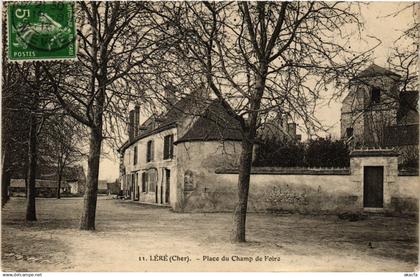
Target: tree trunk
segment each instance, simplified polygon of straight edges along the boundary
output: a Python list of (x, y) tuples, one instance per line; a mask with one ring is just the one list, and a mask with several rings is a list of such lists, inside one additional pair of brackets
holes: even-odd
[(26, 155), (25, 159), (25, 163), (24, 166), (22, 170), (23, 170), (24, 179), (25, 183), (25, 198), (29, 197), (28, 196), (28, 180), (29, 164), (29, 155)]
[[(1, 163), (2, 169), (2, 176), (1, 180), (2, 194), (1, 205), (4, 206), (9, 199), (10, 176), (9, 159), (8, 155), (9, 149), (8, 151), (9, 143), (8, 134), (6, 134), (5, 123), (4, 121), (8, 119), (7, 113), (5, 110), (5, 100), (2, 96), (2, 110), (1, 114), (2, 118), (2, 127), (1, 131), (2, 139), (1, 141), (2, 145), (2, 159)], [(8, 69), (6, 57), (6, 52), (3, 46), (2, 53), (3, 55), (2, 60), (3, 64), (2, 65), (2, 87), (1, 85), (3, 96), (5, 95), (5, 91), (3, 91), (7, 86), (8, 80), (7, 75), (8, 77)], [(2, 27), (3, 34), (7, 31), (5, 26), (6, 22), (5, 18), (3, 18), (2, 21), (3, 24)], [(7, 42), (5, 37), (3, 35), (2, 41), (3, 45), (6, 45)]]
[(60, 199), (61, 197), (61, 184), (62, 174), (61, 170), (59, 170), (57, 171), (58, 175), (57, 191), (57, 199)]
[(80, 227), (81, 230), (95, 230), (96, 203), (97, 203), (98, 178), (102, 136), (102, 130), (97, 130), (92, 127), (90, 138), (90, 145), (88, 161), (88, 170), (86, 188), (84, 196), (84, 208), (83, 213), (81, 218)]
[(252, 161), (253, 143), (245, 138), (242, 142), (242, 150), (240, 158), (239, 172), (238, 189), (238, 201), (235, 208), (233, 216), (233, 227), (231, 240), (234, 242), (246, 242), (245, 233), (248, 197)]
[(259, 116), (258, 111), (259, 110), (265, 86), (265, 78), (267, 70), (267, 67), (262, 63), (260, 71), (262, 75), (256, 77), (256, 84), (255, 93), (251, 99), (250, 108), (251, 112), (249, 118), (249, 125), (245, 129), (244, 136), (242, 142), (242, 150), (240, 158), (238, 186), (238, 202), (235, 208), (233, 216), (234, 227), (233, 229), (231, 238), (233, 242), (245, 242), (246, 221), (248, 197), (252, 163), (253, 149), (257, 131), (257, 124)]
[(2, 193), (2, 198), (1, 203), (2, 207), (6, 204), (9, 199), (9, 192), (11, 176), (10, 175), (10, 170), (8, 160), (9, 162), (8, 151), (7, 147), (6, 145), (3, 149), (2, 158), (2, 177), (1, 181)]
[(40, 64), (36, 62), (35, 66), (35, 89), (34, 87), (30, 116), (29, 142), (28, 153), (28, 173), (27, 196), (26, 219), (28, 221), (37, 221), (36, 214), (35, 200), (36, 194), (36, 181), (37, 159), (37, 131), (38, 126), (37, 121), (37, 114), (39, 99), (39, 92)]
[(26, 219), (28, 221), (36, 221), (36, 211), (35, 202), (36, 186), (35, 188), (36, 182), (37, 154), (37, 121), (35, 112), (33, 109), (30, 116), (30, 127), (29, 148), (29, 152), (28, 181), (27, 196)]
[(11, 177), (9, 172), (8, 169), (3, 169), (2, 176), (1, 187), (2, 185), (2, 199), (1, 203), (2, 207), (8, 202), (9, 198), (9, 192)]

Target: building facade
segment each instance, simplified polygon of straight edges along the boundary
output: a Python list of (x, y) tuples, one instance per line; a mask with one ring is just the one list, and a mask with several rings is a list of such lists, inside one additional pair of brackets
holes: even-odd
[(170, 206), (175, 210), (182, 210), (184, 199), (191, 197), (191, 192), (198, 190), (203, 186), (212, 187), (211, 180), (205, 177), (210, 173), (214, 173), (217, 166), (237, 163), (239, 158), (241, 135), (239, 123), (227, 114), (218, 100), (202, 100), (203, 96), (196, 92), (177, 101), (174, 100), (160, 116), (152, 116), (140, 125), (140, 107), (136, 106), (130, 113), (129, 120), (129, 140), (119, 149), (120, 155), (120, 178), (121, 188), (126, 197), (139, 202), (159, 205)]
[(363, 71), (353, 80), (350, 81), (349, 92), (342, 102), (341, 115), (341, 137), (348, 142), (351, 148), (358, 147), (391, 147), (398, 148), (401, 158), (404, 159), (404, 152), (418, 152), (418, 130), (419, 118), (417, 106), (418, 98), (418, 91), (399, 91), (400, 76), (390, 71), (373, 64)]
[[(192, 94), (176, 102), (159, 116), (154, 115), (140, 124), (140, 107), (136, 106), (130, 113), (129, 140), (119, 149), (120, 157), (120, 182), (122, 191), (130, 200), (157, 205), (170, 206), (175, 211), (229, 211), (234, 208), (237, 198), (237, 171), (241, 149), (242, 132), (239, 123), (225, 111), (222, 104), (218, 100), (202, 101), (196, 99), (196, 95)], [(250, 178), (249, 211), (267, 211), (274, 210), (285, 211), (314, 212), (318, 211), (331, 212), (359, 211), (373, 206), (391, 210), (415, 210), (418, 195), (411, 192), (418, 186), (411, 186), (418, 181), (418, 175), (399, 175), (397, 164), (399, 153), (386, 149), (379, 153), (369, 151), (358, 156), (354, 149), (350, 168), (340, 169), (308, 169), (304, 172), (294, 169), (287, 171), (274, 168), (254, 168)], [(342, 125), (344, 129), (343, 138), (354, 140), (359, 139), (366, 144), (368, 140), (380, 139), (380, 134), (372, 139), (367, 133), (373, 129), (354, 115), (360, 112), (362, 119), (369, 101), (375, 104), (371, 111), (374, 117), (391, 117), (392, 126), (397, 126), (401, 119), (401, 107), (381, 109), (381, 100), (386, 100), (388, 96), (372, 91), (372, 85), (376, 89), (379, 85), (365, 83), (363, 88), (355, 89), (343, 104)], [(294, 138), (296, 126), (285, 121), (274, 122), (276, 128), (260, 135), (273, 135), (282, 125), (291, 131), (287, 137)], [(346, 138), (348, 128), (359, 128)], [(371, 176), (372, 182), (365, 182), (364, 175)], [(371, 167), (372, 171), (363, 172), (365, 166)], [(362, 103), (355, 107), (352, 103)]]
[[(175, 210), (190, 210), (206, 203), (214, 203), (217, 199), (203, 199), (211, 197), (212, 192), (220, 191), (220, 185), (217, 180), (216, 169), (222, 167), (238, 167), (242, 136), (240, 123), (227, 113), (220, 101), (216, 99), (209, 99), (206, 92), (199, 91), (188, 95), (178, 101), (173, 97), (165, 97), (170, 100), (164, 112), (160, 116), (152, 115), (140, 125), (140, 106), (136, 106), (130, 113), (128, 130), (129, 139), (120, 149), (120, 176), (121, 188), (126, 197), (139, 202), (170, 206)], [(285, 117), (281, 125), (275, 122), (276, 127), (272, 133), (282, 138), (285, 137), (284, 130), (280, 130), (282, 126), (286, 126), (291, 138), (296, 139), (296, 125), (287, 123)]]

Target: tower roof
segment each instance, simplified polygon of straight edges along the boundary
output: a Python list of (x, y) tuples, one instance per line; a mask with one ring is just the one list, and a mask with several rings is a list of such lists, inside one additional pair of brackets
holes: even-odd
[(398, 74), (394, 72), (372, 63), (371, 65), (362, 71), (357, 75), (360, 77), (378, 77), (385, 76), (393, 78), (400, 78), (402, 77)]

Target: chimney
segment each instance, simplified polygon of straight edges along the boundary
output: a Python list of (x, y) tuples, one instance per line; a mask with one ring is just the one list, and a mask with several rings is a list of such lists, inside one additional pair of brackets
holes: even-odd
[(138, 135), (140, 130), (139, 131), (140, 123), (140, 107), (137, 103), (134, 109), (134, 137)]
[(284, 132), (288, 132), (288, 115), (286, 114), (282, 114), (281, 127), (282, 128)]
[(206, 101), (210, 100), (210, 90), (206, 85), (205, 83), (201, 83), (199, 87), (196, 92), (199, 96), (198, 97), (204, 101)]
[(132, 141), (134, 137), (134, 110), (131, 110), (129, 113), (128, 131), (129, 141)]
[(164, 99), (165, 97), (164, 102), (166, 109), (170, 109), (176, 102), (177, 100), (176, 91), (176, 87), (171, 84), (168, 85), (166, 85), (164, 89), (165, 90)]
[(296, 123), (288, 123), (288, 133), (292, 138), (296, 138)]

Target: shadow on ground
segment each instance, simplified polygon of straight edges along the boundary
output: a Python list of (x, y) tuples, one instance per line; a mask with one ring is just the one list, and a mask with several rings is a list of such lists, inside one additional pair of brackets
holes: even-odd
[[(328, 271), (413, 271), (418, 263), (417, 219), (411, 218), (388, 217), (371, 215), (362, 220), (354, 221), (344, 220), (332, 215), (314, 216), (283, 214), (249, 214), (247, 221), (247, 244), (233, 244), (229, 242), (232, 219), (230, 213), (174, 213), (169, 210), (121, 200), (112, 200), (102, 196), (98, 201), (96, 231), (92, 232), (77, 230), (83, 202), (83, 198), (37, 199), (38, 223), (24, 223), (25, 201), (21, 198), (14, 198), (2, 210), (2, 271), (188, 271), (194, 270), (207, 271)], [(155, 255), (165, 257), (188, 257), (188, 260), (154, 261)], [(204, 261), (204, 256), (219, 257), (218, 262)], [(223, 256), (230, 261), (219, 261)], [(257, 257), (261, 257), (261, 261), (257, 261)]]

